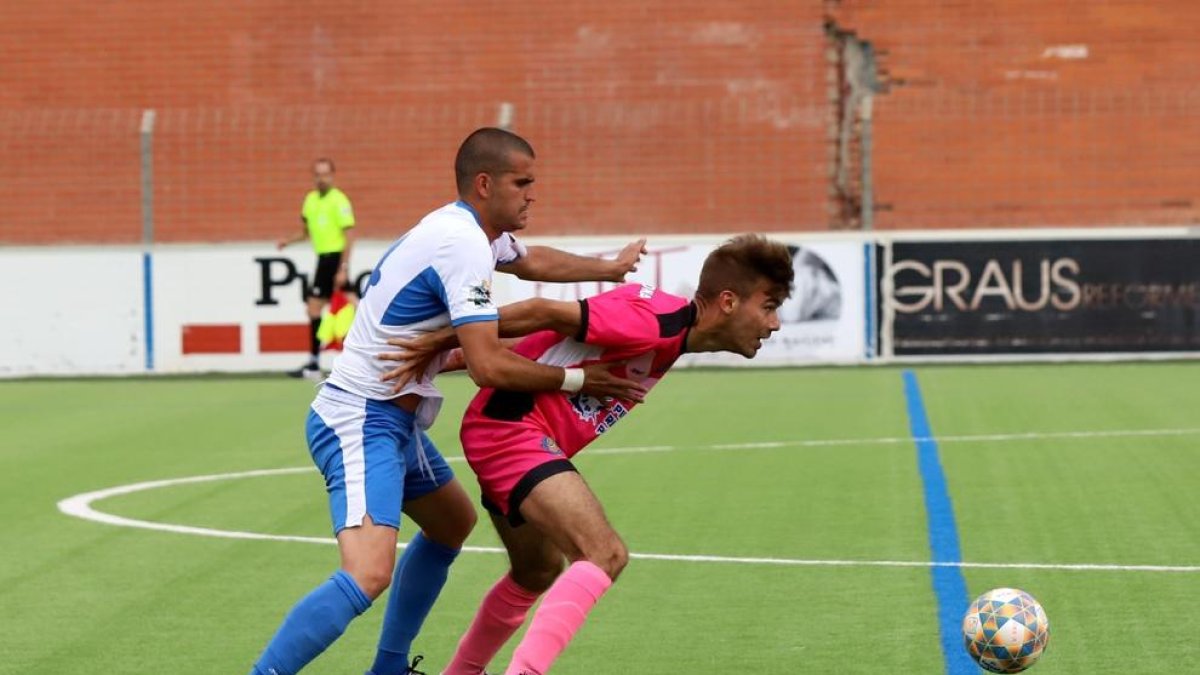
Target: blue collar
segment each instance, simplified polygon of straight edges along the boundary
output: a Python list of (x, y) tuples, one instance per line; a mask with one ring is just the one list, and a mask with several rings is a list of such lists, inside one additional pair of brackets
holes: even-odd
[(482, 221), (476, 209), (466, 202), (460, 199), (453, 204), (469, 212), (473, 217), (476, 223), (482, 228)]

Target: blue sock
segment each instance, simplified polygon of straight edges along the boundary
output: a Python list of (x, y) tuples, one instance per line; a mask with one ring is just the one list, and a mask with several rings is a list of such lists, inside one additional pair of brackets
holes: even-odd
[(293, 675), (328, 648), (345, 630), (350, 621), (367, 610), (372, 603), (346, 571), (340, 569), (327, 581), (318, 587), (295, 605), (269, 643), (250, 675)]
[(370, 672), (376, 675), (400, 675), (406, 672), (411, 645), (446, 581), (449, 568), (460, 551), (429, 540), (419, 531), (409, 543), (396, 568), (385, 613), (377, 655)]

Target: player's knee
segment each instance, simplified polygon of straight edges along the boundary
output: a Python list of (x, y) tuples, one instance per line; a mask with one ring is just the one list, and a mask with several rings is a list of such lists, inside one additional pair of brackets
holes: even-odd
[(426, 538), (443, 546), (453, 549), (459, 549), (464, 545), (477, 523), (478, 516), (470, 498), (456, 481), (451, 481), (433, 492), (406, 503), (403, 511), (419, 525)]
[(478, 517), (474, 509), (468, 502), (466, 508), (457, 508), (448, 510), (444, 516), (431, 523), (427, 523), (421, 528), (424, 534), (428, 539), (448, 548), (459, 549), (463, 546), (476, 525)]
[(606, 573), (611, 580), (615, 581), (619, 576), (628, 563), (629, 557), (628, 549), (621, 540), (615, 537), (598, 548), (592, 554), (587, 556), (588, 561), (594, 564)]
[(434, 534), (427, 533), (430, 539), (448, 548), (457, 549), (462, 548), (473, 529), (477, 520), (476, 515), (472, 513), (455, 519), (447, 523)]
[(455, 548), (461, 548), (473, 530), (478, 521), (478, 516), (474, 508), (468, 508), (456, 516), (451, 524), (450, 532), (452, 543), (443, 542), (448, 546)]
[(550, 588), (563, 570), (563, 560), (559, 558), (552, 559), (543, 558), (541, 559), (522, 559), (513, 561), (511, 575), (514, 581), (523, 588), (531, 592), (541, 594)]
[(615, 581), (628, 564), (629, 558), (629, 553), (627, 548), (624, 543), (618, 540), (610, 558), (610, 569), (606, 570), (609, 574), (610, 579)]
[(393, 569), (385, 560), (350, 567), (347, 571), (359, 586), (363, 593), (372, 600), (376, 599), (387, 589), (391, 582)]

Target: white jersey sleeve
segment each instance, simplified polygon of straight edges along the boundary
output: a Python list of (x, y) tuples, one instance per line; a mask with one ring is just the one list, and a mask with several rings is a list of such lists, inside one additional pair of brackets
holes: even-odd
[(527, 255), (527, 250), (524, 244), (514, 237), (511, 233), (506, 232), (492, 242), (492, 250), (497, 266), (509, 264)]
[[(362, 295), (351, 327), (329, 378), (330, 384), (367, 398), (379, 400), (396, 397), (391, 384), (380, 377), (395, 364), (378, 358), (381, 354), (397, 351), (387, 341), (392, 338), (412, 338), (450, 325), (458, 326), (477, 321), (497, 321), (498, 313), (491, 296), (491, 280), (500, 255), (517, 256), (525, 250), (513, 237), (499, 237), (500, 245), (490, 242), (469, 207), (456, 202), (433, 211), (389, 248), (376, 265)], [(400, 394), (415, 393), (430, 401), (441, 397), (433, 382), (444, 357), (440, 357), (424, 375), (407, 383)]]
[(491, 280), (496, 261), (486, 239), (481, 232), (466, 232), (461, 236), (450, 237), (443, 245), (449, 254), (436, 256), (431, 264), (441, 283), (445, 293), (445, 302), (451, 325), (456, 327), (470, 322), (498, 320), (498, 312), (491, 298)]

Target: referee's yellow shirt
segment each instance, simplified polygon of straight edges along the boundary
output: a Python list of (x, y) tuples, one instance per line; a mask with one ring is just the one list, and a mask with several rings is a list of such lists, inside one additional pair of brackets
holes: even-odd
[(345, 230), (354, 226), (355, 222), (351, 204), (347, 196), (336, 188), (331, 188), (323, 197), (316, 189), (308, 193), (303, 204), (302, 213), (313, 248), (317, 254), (338, 253), (343, 251), (346, 243)]

